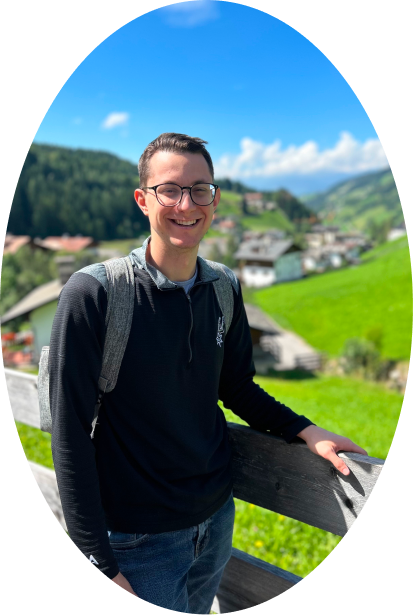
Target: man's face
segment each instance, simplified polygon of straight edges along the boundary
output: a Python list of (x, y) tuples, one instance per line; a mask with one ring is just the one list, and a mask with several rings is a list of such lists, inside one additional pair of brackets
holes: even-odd
[[(140, 208), (149, 218), (151, 228), (152, 238), (156, 235), (167, 248), (172, 246), (182, 249), (193, 249), (198, 245), (210, 226), (214, 212), (219, 202), (220, 192), (218, 188), (213, 204), (206, 206), (199, 206), (193, 203), (189, 195), (188, 190), (184, 190), (181, 202), (173, 207), (164, 207), (157, 200), (153, 190), (145, 191), (138, 189), (135, 193), (135, 198)], [(197, 182), (212, 183), (212, 179), (207, 162), (202, 154), (186, 153), (176, 153), (157, 151), (150, 160), (147, 186), (153, 186), (170, 182), (183, 186), (191, 186)], [(192, 226), (179, 224), (179, 222), (195, 222)]]

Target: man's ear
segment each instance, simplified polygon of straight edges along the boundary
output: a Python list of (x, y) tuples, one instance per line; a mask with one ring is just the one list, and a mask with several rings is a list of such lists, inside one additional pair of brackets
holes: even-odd
[(140, 189), (136, 189), (134, 193), (134, 197), (137, 204), (145, 216), (148, 216), (148, 208), (146, 202), (146, 195), (144, 191)]

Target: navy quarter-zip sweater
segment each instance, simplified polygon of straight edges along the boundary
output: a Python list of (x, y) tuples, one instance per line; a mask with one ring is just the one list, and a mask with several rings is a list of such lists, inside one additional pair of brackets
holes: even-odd
[(198, 258), (198, 277), (188, 294), (147, 263), (145, 257), (149, 237), (142, 247), (130, 253), (134, 266), (136, 294), (131, 331), (115, 389), (104, 396), (94, 440), (90, 435), (103, 352), (107, 303), (107, 280), (103, 264), (93, 265), (73, 275), (62, 290), (53, 325), (49, 354), (50, 397), (52, 417), (52, 451), (62, 505), (70, 537), (87, 557), (93, 556), (99, 568), (112, 579), (119, 571), (109, 543), (107, 530), (135, 533), (156, 533), (183, 529), (201, 523), (218, 510), (228, 497), (232, 487), (229, 443), (226, 422), (218, 400), (256, 429), (273, 431), (289, 442), (311, 422), (269, 396), (253, 380), (255, 373), (252, 357), (252, 343), (239, 283), (232, 272), (234, 303), (233, 321), (227, 334), (218, 335), (221, 312), (212, 283), (217, 274), (203, 259)]

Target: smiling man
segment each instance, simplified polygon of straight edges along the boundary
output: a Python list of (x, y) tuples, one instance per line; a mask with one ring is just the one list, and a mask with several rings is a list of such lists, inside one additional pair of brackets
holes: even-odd
[[(330, 460), (338, 470), (348, 475), (349, 469), (336, 453), (340, 450), (366, 453), (351, 441), (321, 429), (267, 394), (255, 383), (251, 339), (239, 282), (231, 270), (197, 257), (199, 243), (207, 231), (220, 198), (220, 189), (214, 182), (213, 163), (202, 139), (166, 132), (148, 145), (139, 162), (140, 188), (134, 193), (137, 204), (150, 221), (151, 236), (130, 255), (134, 273), (136, 294), (131, 329), (115, 389), (105, 395), (93, 441), (90, 436), (104, 347), (108, 281), (103, 263), (90, 266), (70, 277), (61, 294), (53, 327), (49, 358), (51, 411), (53, 419), (52, 450), (64, 514), (70, 536), (90, 561), (114, 582), (148, 602), (179, 612), (209, 613), (224, 569), (231, 554), (234, 511), (229, 443), (226, 422), (218, 400), (256, 429), (272, 431), (289, 442), (297, 435), (304, 439), (311, 450)], [(225, 275), (233, 307), (231, 324), (227, 327), (214, 285), (219, 278), (218, 269)]]

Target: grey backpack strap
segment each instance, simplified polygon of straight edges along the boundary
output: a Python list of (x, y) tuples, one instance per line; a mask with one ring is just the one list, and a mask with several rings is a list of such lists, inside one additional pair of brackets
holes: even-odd
[(206, 260), (206, 262), (215, 272), (219, 276), (218, 280), (213, 281), (213, 284), (217, 299), (224, 318), (225, 331), (227, 334), (231, 325), (234, 309), (233, 287), (238, 295), (238, 281), (232, 270), (222, 264), (212, 261)]
[(39, 366), (39, 370), (37, 383), (39, 404), (40, 416), (40, 426), (41, 430), (51, 433), (52, 427), (52, 421), (50, 409), (49, 394), (49, 372), (48, 368), (49, 356), (49, 346), (42, 346)]
[(101, 372), (98, 383), (99, 391), (98, 399), (95, 407), (91, 437), (93, 437), (103, 396), (106, 392), (110, 392), (115, 388), (120, 368), (128, 340), (133, 316), (135, 289), (133, 267), (129, 257), (125, 257), (104, 262), (108, 283), (108, 300), (106, 316), (106, 330), (102, 364)]

